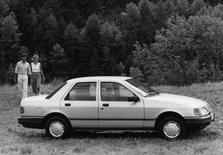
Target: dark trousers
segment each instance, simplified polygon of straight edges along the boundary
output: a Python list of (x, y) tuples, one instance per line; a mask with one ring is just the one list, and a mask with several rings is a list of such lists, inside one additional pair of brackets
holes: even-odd
[(37, 96), (39, 93), (41, 81), (41, 73), (37, 72), (33, 72), (31, 76), (31, 80), (33, 93), (35, 93)]

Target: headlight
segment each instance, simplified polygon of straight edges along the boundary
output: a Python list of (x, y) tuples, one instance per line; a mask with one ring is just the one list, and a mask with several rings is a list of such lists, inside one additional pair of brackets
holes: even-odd
[(208, 113), (208, 110), (204, 107), (200, 108), (194, 108), (194, 110), (193, 110), (195, 115), (197, 116), (201, 116), (208, 115), (209, 111)]
[(208, 112), (211, 112), (212, 111), (210, 106), (211, 105), (207, 104), (207, 108)]

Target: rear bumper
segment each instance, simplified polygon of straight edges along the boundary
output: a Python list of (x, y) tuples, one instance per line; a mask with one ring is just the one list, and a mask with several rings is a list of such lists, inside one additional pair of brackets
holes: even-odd
[(188, 130), (200, 130), (206, 127), (213, 121), (214, 121), (215, 117), (215, 114), (213, 113), (208, 114), (210, 115), (199, 117), (187, 117), (183, 118), (185, 119), (186, 126)]
[(18, 123), (24, 126), (25, 127), (30, 128), (43, 129), (43, 128), (42, 124), (43, 118), (39, 117), (21, 117), (19, 118), (18, 119)]

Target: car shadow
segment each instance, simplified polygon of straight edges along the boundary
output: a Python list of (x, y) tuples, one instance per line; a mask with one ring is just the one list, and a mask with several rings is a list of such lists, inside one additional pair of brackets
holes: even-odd
[(212, 131), (202, 130), (200, 131), (199, 131), (187, 133), (186, 139), (199, 140), (202, 138), (204, 138), (208, 140), (208, 139), (211, 140), (215, 140), (220, 138), (221, 140), (223, 137), (223, 135), (218, 131)]
[[(163, 139), (160, 133), (159, 132), (145, 131), (73, 131), (71, 135), (71, 138), (81, 138), (79, 139), (85, 138), (96, 139), (100, 138), (111, 139), (123, 138), (121, 139), (128, 138), (138, 138), (145, 139), (143, 138), (150, 139)], [(220, 132), (207, 130), (202, 130), (200, 131), (187, 133), (187, 134), (183, 140), (195, 140), (199, 141), (204, 138), (207, 140), (212, 140), (219, 139), (221, 136), (223, 139), (223, 135)]]
[[(158, 139), (156, 140), (163, 139), (161, 136), (162, 135), (158, 132), (150, 131), (141, 131), (133, 130), (127, 131), (118, 130), (110, 131), (72, 131), (70, 139), (96, 139), (100, 138), (109, 139), (123, 139), (127, 138), (140, 139)], [(192, 140), (199, 141), (203, 139), (204, 138), (207, 140), (223, 139), (223, 133), (222, 135), (220, 131), (212, 130), (202, 130), (200, 131), (187, 133), (186, 137), (182, 140)], [(44, 138), (51, 139), (46, 135), (44, 130), (40, 131), (25, 130), (22, 132), (18, 132), (20, 131), (14, 132), (17, 136), (30, 139), (31, 138), (46, 139)]]
[(71, 135), (72, 138), (89, 138), (93, 139), (104, 138), (161, 138), (161, 137), (160, 133), (156, 132), (152, 132), (138, 131), (121, 131), (117, 130), (119, 131), (73, 131)]

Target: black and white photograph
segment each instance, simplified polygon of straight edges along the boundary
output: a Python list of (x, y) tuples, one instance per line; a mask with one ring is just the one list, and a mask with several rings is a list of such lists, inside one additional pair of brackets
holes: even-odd
[(0, 155), (99, 155), (223, 155), (223, 0), (0, 0)]

